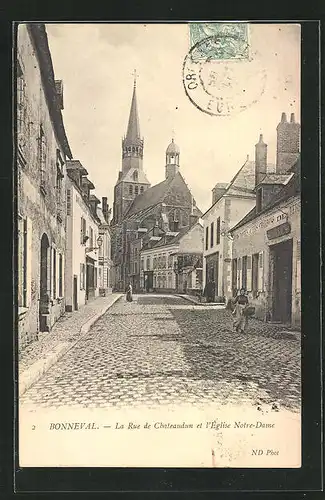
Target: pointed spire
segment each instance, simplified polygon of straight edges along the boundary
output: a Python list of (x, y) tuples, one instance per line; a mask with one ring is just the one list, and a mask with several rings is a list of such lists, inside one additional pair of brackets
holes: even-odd
[(136, 74), (136, 70), (134, 70), (134, 84), (133, 93), (130, 112), (129, 118), (126, 138), (127, 142), (133, 144), (141, 139), (140, 133), (140, 129), (138, 111), (137, 103), (136, 88), (136, 78), (139, 76)]

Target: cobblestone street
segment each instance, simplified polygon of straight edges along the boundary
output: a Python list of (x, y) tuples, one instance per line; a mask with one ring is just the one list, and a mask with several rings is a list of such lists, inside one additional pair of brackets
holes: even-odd
[(154, 407), (164, 404), (183, 403), (201, 406), (207, 403), (219, 405), (244, 403), (266, 405), (276, 403), (281, 407), (297, 411), (300, 405), (300, 341), (292, 335), (280, 333), (280, 326), (266, 325), (256, 320), (250, 320), (248, 332), (244, 335), (233, 332), (231, 313), (220, 308), (210, 308), (192, 305), (180, 297), (171, 296), (141, 295), (134, 297), (133, 303), (127, 303), (124, 298), (115, 303), (82, 339), (55, 365), (19, 399), (23, 407), (37, 407), (58, 408), (63, 406), (76, 407), (101, 408), (146, 405)]

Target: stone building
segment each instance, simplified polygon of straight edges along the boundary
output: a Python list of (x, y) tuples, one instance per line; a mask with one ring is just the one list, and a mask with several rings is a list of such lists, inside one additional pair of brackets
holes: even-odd
[(202, 288), (203, 226), (202, 221), (193, 216), (191, 225), (182, 228), (178, 231), (173, 232), (169, 231), (163, 232), (156, 226), (149, 235), (143, 238), (143, 247), (140, 254), (140, 285), (143, 290), (147, 292), (155, 291), (158, 292), (170, 293), (177, 292), (181, 293), (193, 290), (199, 290)]
[(228, 297), (232, 295), (231, 276), (231, 266), (232, 244), (231, 238), (229, 237), (228, 230), (246, 215), (252, 208), (255, 204), (255, 167), (254, 162), (249, 160), (247, 156), (247, 160), (231, 181), (227, 184), (223, 183), (218, 183), (212, 191), (212, 205), (202, 216), (204, 231), (203, 268), (203, 286), (205, 287), (208, 281), (215, 281), (215, 297)]
[[(76, 310), (93, 298), (98, 297), (100, 285), (99, 280), (99, 251), (104, 252), (103, 245), (107, 245), (107, 239), (104, 228), (107, 222), (98, 207), (99, 199), (90, 192), (96, 188), (88, 177), (88, 173), (79, 160), (70, 160), (66, 163), (68, 175), (67, 184), (67, 249), (66, 254), (65, 279), (66, 311)], [(107, 204), (105, 198), (103, 206), (107, 208)], [(100, 271), (104, 273), (104, 268)]]
[(119, 173), (118, 178), (114, 191), (113, 218), (111, 225), (112, 233), (112, 284), (115, 289), (124, 290), (130, 281), (136, 291), (140, 287), (139, 254), (142, 244), (139, 240), (150, 229), (156, 225), (164, 232), (169, 231), (178, 231), (183, 227), (188, 226), (192, 212), (197, 216), (201, 214), (180, 171), (180, 151), (173, 139), (167, 148), (166, 152), (165, 179), (157, 185), (151, 187), (143, 169), (143, 149), (144, 143), (140, 131), (135, 84), (134, 87), (126, 137), (122, 140), (122, 169)]
[(244, 287), (248, 292), (250, 303), (255, 306), (257, 318), (300, 326), (301, 300), (300, 271), (300, 210), (301, 206), (300, 193), (300, 160), (299, 156), (300, 126), (296, 123), (293, 113), (288, 123), (284, 112), (277, 128), (277, 155), (276, 172), (268, 173), (266, 166), (266, 147), (261, 138), (256, 147), (256, 205), (242, 220), (231, 229), (230, 233), (233, 237), (232, 254), (232, 280), (234, 288)]
[(66, 240), (66, 207), (65, 200), (66, 178), (66, 159), (72, 157), (65, 131), (61, 112), (63, 105), (62, 83), (55, 80), (47, 36), (44, 24), (19, 24), (17, 40), (17, 134), (16, 154), (18, 199), (18, 291), (19, 349), (38, 337), (38, 332), (49, 331), (57, 319), (63, 314), (65, 309), (64, 276)]
[(111, 242), (110, 219), (111, 210), (109, 208), (107, 202), (107, 197), (102, 197), (102, 206), (97, 208), (97, 215), (100, 222), (99, 229), (99, 235), (102, 240), (98, 252), (98, 276), (99, 294), (102, 296), (106, 296), (112, 292), (111, 283)]

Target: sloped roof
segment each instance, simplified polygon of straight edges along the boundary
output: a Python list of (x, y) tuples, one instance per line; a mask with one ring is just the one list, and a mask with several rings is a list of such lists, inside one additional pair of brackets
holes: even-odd
[(262, 214), (267, 212), (285, 200), (295, 196), (299, 195), (301, 190), (300, 177), (300, 173), (301, 163), (299, 158), (296, 162), (290, 169), (291, 173), (293, 173), (293, 176), (289, 176), (289, 180), (287, 184), (283, 186), (280, 190), (261, 211), (257, 213), (256, 206), (238, 223), (229, 231), (232, 232), (238, 228), (253, 220)]
[(292, 174), (281, 174), (271, 173), (267, 173), (265, 177), (261, 180), (260, 184), (285, 184), (289, 179), (291, 175)]
[(136, 197), (130, 207), (126, 215), (128, 218), (128, 216), (136, 213), (155, 205), (163, 200), (166, 194), (168, 188), (171, 183), (172, 179), (173, 178), (169, 178), (151, 187), (144, 191), (144, 193)]
[[(125, 173), (119, 181), (120, 182), (131, 182), (145, 184), (150, 184), (150, 183), (147, 178), (146, 175), (142, 169), (140, 169), (132, 167)], [(133, 176), (135, 171), (137, 171), (138, 175), (138, 177), (136, 181)]]

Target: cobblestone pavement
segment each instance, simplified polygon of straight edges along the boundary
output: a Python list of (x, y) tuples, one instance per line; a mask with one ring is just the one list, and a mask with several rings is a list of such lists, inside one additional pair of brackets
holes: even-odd
[(80, 337), (81, 329), (90, 319), (98, 314), (105, 306), (109, 306), (116, 298), (116, 294), (111, 294), (106, 297), (98, 297), (80, 308), (78, 311), (68, 312), (58, 319), (49, 333), (40, 333), (38, 340), (31, 343), (23, 350), (19, 353), (18, 360), (19, 360), (18, 367), (20, 374), (29, 368), (32, 364), (54, 348), (61, 342), (73, 343)]
[(190, 404), (200, 406), (207, 403), (220, 404), (276, 404), (298, 412), (300, 405), (300, 341), (289, 334), (280, 335), (280, 330), (275, 326), (270, 327), (256, 320), (250, 320), (248, 334), (237, 334), (233, 331), (231, 314), (224, 309), (214, 310), (207, 308), (199, 309), (178, 297), (169, 296), (140, 295), (130, 304), (123, 299), (117, 302), (69, 352), (23, 395), (20, 401), (23, 406), (57, 408), (63, 406), (97, 408), (145, 405), (156, 407), (165, 404)]

